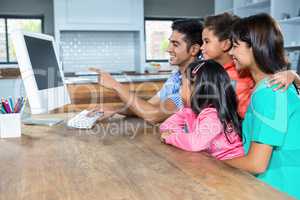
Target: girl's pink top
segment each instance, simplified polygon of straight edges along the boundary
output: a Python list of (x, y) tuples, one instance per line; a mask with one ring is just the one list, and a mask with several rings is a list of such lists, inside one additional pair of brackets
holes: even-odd
[(203, 109), (201, 113), (197, 115), (193, 112), (191, 108), (183, 108), (177, 112), (170, 117), (164, 122), (160, 126), (160, 132), (165, 132), (170, 131), (172, 134), (168, 136), (165, 140), (167, 144), (170, 144), (187, 151), (205, 151), (220, 160), (224, 160), (242, 156), (244, 155), (244, 151), (243, 146), (241, 139), (237, 133), (233, 130), (227, 134), (228, 140), (225, 135), (223, 126), (218, 116), (217, 110), (214, 108), (209, 108)]

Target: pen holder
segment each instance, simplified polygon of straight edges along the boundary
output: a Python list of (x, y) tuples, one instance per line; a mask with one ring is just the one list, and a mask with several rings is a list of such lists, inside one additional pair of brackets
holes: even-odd
[(0, 114), (0, 138), (7, 138), (20, 137), (21, 135), (21, 118), (20, 113), (12, 113), (8, 114)]

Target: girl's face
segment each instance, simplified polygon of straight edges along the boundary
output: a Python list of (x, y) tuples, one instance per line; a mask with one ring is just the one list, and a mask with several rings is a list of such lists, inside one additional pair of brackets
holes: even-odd
[(238, 71), (239, 70), (246, 69), (254, 65), (255, 64), (255, 60), (253, 55), (252, 48), (248, 46), (248, 44), (247, 43), (240, 40), (239, 40), (235, 43), (233, 43), (233, 46), (229, 53), (233, 58), (233, 60)]
[(230, 42), (229, 40), (225, 40), (221, 41), (219, 39), (214, 33), (214, 31), (207, 28), (204, 28), (202, 34), (203, 45), (201, 46), (201, 50), (204, 58), (205, 60), (210, 59), (212, 59), (218, 62), (221, 58), (226, 52), (230, 47)]

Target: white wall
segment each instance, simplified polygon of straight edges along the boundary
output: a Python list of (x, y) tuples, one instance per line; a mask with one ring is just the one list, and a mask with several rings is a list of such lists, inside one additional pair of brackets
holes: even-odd
[(52, 35), (54, 35), (53, 11), (53, 1), (51, 0), (0, 0), (0, 15), (4, 15), (8, 14), (13, 15), (44, 15), (44, 27), (45, 33)]
[[(214, 13), (214, 0), (157, 0), (144, 0), (144, 9), (146, 17), (205, 17), (206, 15), (210, 15)], [(45, 33), (49, 34), (54, 35), (54, 30), (53, 7), (53, 0), (0, 0), (0, 14), (11, 14), (16, 15), (20, 14), (25, 15), (45, 15), (44, 21)]]
[(208, 15), (214, 14), (214, 0), (144, 0), (144, 7), (145, 17), (204, 17)]

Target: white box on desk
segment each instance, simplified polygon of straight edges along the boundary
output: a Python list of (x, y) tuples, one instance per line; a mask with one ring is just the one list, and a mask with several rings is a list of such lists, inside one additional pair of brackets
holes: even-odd
[(20, 137), (21, 135), (21, 117), (20, 113), (12, 113), (8, 114), (0, 114), (0, 138), (9, 138)]

